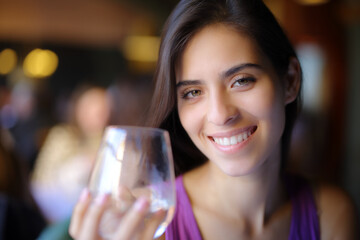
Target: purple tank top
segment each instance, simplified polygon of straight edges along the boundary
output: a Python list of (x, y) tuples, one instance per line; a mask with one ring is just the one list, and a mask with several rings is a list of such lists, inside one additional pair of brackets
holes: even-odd
[[(288, 239), (291, 240), (316, 240), (320, 239), (319, 222), (315, 202), (309, 185), (303, 180), (296, 178), (287, 178), (287, 188), (292, 201), (292, 213), (290, 231)], [(182, 176), (178, 176), (176, 180), (177, 206), (176, 207), (174, 218), (166, 230), (166, 240), (201, 240), (202, 238), (193, 213), (189, 199), (183, 184)]]

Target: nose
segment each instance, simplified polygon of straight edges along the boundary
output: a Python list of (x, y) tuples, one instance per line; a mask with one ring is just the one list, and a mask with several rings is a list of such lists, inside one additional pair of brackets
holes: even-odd
[(217, 92), (209, 95), (207, 110), (207, 120), (211, 123), (218, 126), (231, 124), (232, 123), (237, 119), (239, 118), (239, 113), (238, 109), (235, 105), (235, 104), (227, 94), (220, 91)]

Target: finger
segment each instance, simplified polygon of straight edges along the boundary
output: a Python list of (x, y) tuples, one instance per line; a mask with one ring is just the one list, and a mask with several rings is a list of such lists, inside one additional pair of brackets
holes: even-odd
[(119, 186), (118, 191), (117, 197), (118, 201), (117, 201), (119, 205), (118, 206), (122, 213), (125, 213), (133, 204), (136, 200), (136, 199), (132, 194), (128, 188), (124, 186)]
[(144, 220), (149, 208), (150, 204), (148, 199), (141, 196), (129, 210), (122, 220), (121, 224), (115, 235), (115, 239), (119, 239), (124, 240), (132, 239), (138, 232), (137, 231), (142, 228), (144, 224)]
[(84, 217), (83, 223), (81, 227), (81, 230), (79, 234), (79, 239), (84, 239), (88, 240), (93, 239), (97, 239), (100, 237), (99, 234), (99, 226), (102, 215), (104, 212), (106, 208), (106, 206), (109, 200), (109, 194), (105, 194), (97, 196), (89, 208), (89, 209)]
[(119, 185), (118, 192), (118, 197), (121, 199), (125, 201), (134, 202), (136, 199), (131, 192), (126, 186), (121, 185), (120, 187)]
[[(164, 220), (166, 216), (166, 212), (163, 208), (152, 215), (152, 217), (147, 221), (146, 222), (146, 227), (143, 234), (141, 239), (153, 239), (156, 232), (159, 226)], [(161, 232), (160, 234), (162, 234)], [(159, 237), (158, 235), (157, 237)]]
[(79, 199), (75, 207), (72, 215), (71, 222), (69, 228), (69, 233), (73, 238), (77, 238), (79, 234), (79, 231), (83, 221), (84, 216), (89, 206), (91, 199), (90, 193), (88, 189), (84, 189), (81, 194)]

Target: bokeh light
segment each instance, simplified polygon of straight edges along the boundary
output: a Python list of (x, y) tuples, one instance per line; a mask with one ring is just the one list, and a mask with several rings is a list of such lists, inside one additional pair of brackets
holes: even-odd
[(307, 5), (315, 5), (324, 4), (329, 2), (329, 0), (296, 0), (296, 2), (300, 3), (298, 4)]
[(10, 73), (15, 67), (17, 63), (17, 55), (15, 51), (11, 49), (7, 48), (0, 52), (0, 74), (5, 75)]
[(47, 77), (53, 74), (57, 68), (58, 64), (58, 56), (53, 52), (49, 50), (45, 50), (36, 48), (38, 49), (36, 49), (32, 50), (26, 57), (23, 64), (23, 67), (25, 75), (29, 77), (40, 78)]
[(156, 62), (157, 60), (159, 47), (160, 45), (160, 39), (159, 37), (151, 36), (130, 36), (125, 39), (123, 49), (125, 57), (125, 58), (131, 61), (148, 62)]

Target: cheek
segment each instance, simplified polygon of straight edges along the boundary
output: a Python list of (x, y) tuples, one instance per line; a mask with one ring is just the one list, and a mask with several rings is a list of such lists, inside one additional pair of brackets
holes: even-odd
[(276, 87), (269, 83), (268, 85), (258, 89), (245, 100), (248, 107), (248, 111), (260, 122), (261, 122), (267, 126), (273, 134), (282, 134), (283, 129), (285, 120), (285, 106), (283, 100), (283, 95), (280, 88)]
[(283, 133), (285, 125), (285, 105), (283, 104), (283, 100), (282, 96), (280, 92), (273, 92), (273, 94), (269, 94), (269, 96), (267, 96), (267, 100), (265, 105), (264, 108), (267, 108), (267, 121), (269, 129), (269, 135), (273, 141), (273, 142), (277, 142), (281, 137)]
[[(192, 113), (187, 110), (187, 107), (179, 106), (178, 107), (178, 112), (181, 124), (187, 133), (192, 126), (191, 121), (191, 117)], [(197, 116), (192, 116), (194, 117), (196, 117)]]
[(188, 134), (190, 136), (199, 131), (200, 127), (201, 114), (203, 113), (199, 107), (194, 105), (185, 105), (187, 106), (178, 105), (178, 112), (180, 120), (181, 123), (183, 127)]

